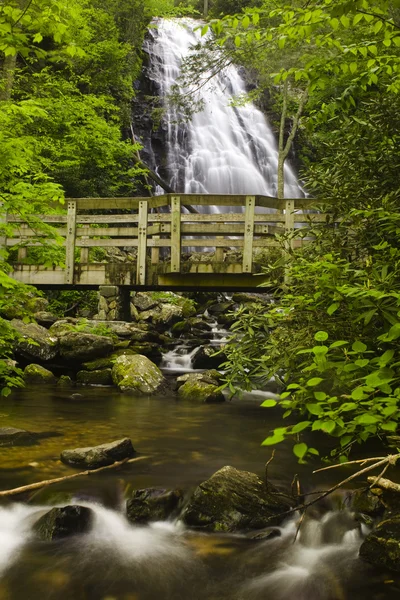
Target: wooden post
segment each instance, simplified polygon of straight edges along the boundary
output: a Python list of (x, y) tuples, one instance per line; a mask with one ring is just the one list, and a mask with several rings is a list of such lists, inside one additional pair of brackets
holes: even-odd
[(138, 245), (137, 260), (136, 283), (138, 285), (145, 285), (146, 281), (146, 266), (147, 244), (147, 231), (148, 209), (148, 201), (139, 201), (138, 228)]
[(171, 272), (175, 272), (180, 273), (181, 242), (181, 204), (179, 196), (172, 196), (171, 201)]
[[(159, 253), (160, 255), (159, 249), (160, 248), (155, 246), (151, 248), (151, 265), (158, 265), (159, 261)], [(152, 236), (154, 240), (159, 240), (161, 236), (157, 235), (153, 235), (155, 236)]]
[[(81, 264), (85, 264), (89, 263), (89, 247), (81, 247), (80, 252), (80, 262)], [(80, 240), (85, 240), (89, 239), (90, 227), (85, 227), (81, 229), (83, 229), (85, 233), (85, 235), (80, 236)]]
[[(219, 263), (223, 262), (224, 256), (224, 248), (220, 246), (217, 246), (215, 250), (214, 262)], [(224, 239), (223, 236), (216, 236), (216, 238), (217, 240)]]
[(67, 224), (66, 247), (66, 261), (65, 284), (73, 284), (74, 282), (75, 247), (76, 231), (76, 219), (77, 205), (76, 201), (69, 200), (67, 207)]
[[(27, 255), (27, 248), (25, 247), (19, 247), (18, 250), (17, 259), (18, 263), (21, 263), (26, 259)], [(26, 235), (25, 235), (27, 227), (28, 226), (24, 223), (19, 224), (20, 233), (20, 237), (21, 241), (26, 239)]]
[(254, 223), (255, 200), (255, 196), (246, 196), (245, 215), (244, 241), (243, 252), (243, 258), (242, 269), (244, 273), (251, 273), (252, 269), (253, 247)]

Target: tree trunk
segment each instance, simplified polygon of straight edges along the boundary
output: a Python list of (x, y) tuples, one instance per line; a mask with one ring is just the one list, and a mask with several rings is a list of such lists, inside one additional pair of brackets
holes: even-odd
[(10, 100), (15, 75), (17, 56), (16, 54), (14, 55), (9, 55), (4, 58), (2, 69), (1, 80), (2, 78), (0, 89), (0, 101), (6, 101)]
[(204, 0), (204, 4), (203, 17), (205, 18), (209, 17), (208, 16), (209, 0)]

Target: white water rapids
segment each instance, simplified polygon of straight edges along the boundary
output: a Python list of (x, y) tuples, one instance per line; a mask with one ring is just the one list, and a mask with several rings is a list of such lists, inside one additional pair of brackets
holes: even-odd
[[(246, 92), (246, 87), (237, 67), (230, 65), (199, 90), (198, 96), (204, 103), (203, 110), (194, 114), (189, 123), (183, 123), (178, 112), (169, 106), (163, 119), (167, 143), (167, 168), (170, 178), (170, 184), (177, 192), (190, 193), (243, 194), (260, 194), (276, 196), (278, 155), (275, 137), (263, 113), (251, 102), (241, 106), (232, 106), (232, 99), (243, 96)], [(190, 55), (192, 48), (201, 38), (199, 30), (193, 31), (200, 23), (190, 19), (159, 19), (155, 24), (145, 48), (150, 58), (149, 76), (163, 99), (167, 97), (180, 74), (182, 60)], [(303, 196), (295, 175), (288, 164), (285, 168), (285, 193), (287, 197), (299, 197)]]

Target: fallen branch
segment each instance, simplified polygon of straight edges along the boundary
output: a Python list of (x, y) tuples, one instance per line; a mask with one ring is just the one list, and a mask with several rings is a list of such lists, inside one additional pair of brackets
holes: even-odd
[(124, 464), (128, 464), (149, 458), (148, 456), (141, 456), (133, 459), (125, 459), (113, 463), (113, 464), (94, 469), (81, 472), (57, 478), (42, 481), (12, 489), (0, 491), (0, 497), (6, 497), (23, 493), (29, 491), (40, 489), (49, 485), (66, 481), (79, 477), (93, 475), (103, 471), (118, 468)]
[(378, 481), (376, 477), (368, 477), (368, 481), (371, 485), (373, 487), (377, 486), (381, 488), (386, 490), (391, 491), (398, 493), (400, 493), (400, 484), (395, 483), (390, 480), (384, 478), (380, 478)]

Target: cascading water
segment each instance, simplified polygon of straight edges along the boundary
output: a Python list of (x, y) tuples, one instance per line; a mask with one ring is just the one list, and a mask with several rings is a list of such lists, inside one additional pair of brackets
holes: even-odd
[[(184, 123), (175, 109), (168, 108), (162, 124), (166, 131), (167, 169), (172, 187), (179, 192), (190, 193), (243, 194), (260, 194), (276, 196), (278, 153), (274, 135), (262, 112), (251, 103), (240, 106), (231, 106), (232, 98), (242, 96), (246, 91), (246, 86), (236, 67), (232, 65), (214, 77), (212, 82), (206, 83), (198, 93), (204, 107), (202, 111), (194, 114), (189, 123)], [(146, 45), (150, 60), (148, 75), (162, 98), (166, 98), (179, 77), (182, 60), (190, 54), (192, 48), (201, 38), (200, 33), (194, 30), (200, 22), (189, 19), (157, 20)], [(303, 194), (291, 167), (285, 166), (285, 192), (287, 197), (301, 197)]]

